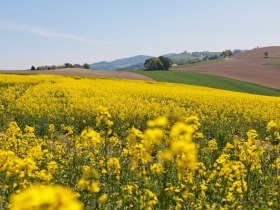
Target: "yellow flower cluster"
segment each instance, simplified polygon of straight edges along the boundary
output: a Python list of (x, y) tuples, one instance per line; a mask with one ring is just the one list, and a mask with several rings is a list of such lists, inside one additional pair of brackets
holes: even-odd
[(11, 201), (10, 210), (17, 210), (36, 209), (41, 210), (45, 209), (52, 210), (83, 210), (83, 205), (77, 198), (76, 194), (69, 189), (64, 187), (56, 186), (41, 186), (37, 185), (39, 186), (34, 186), (26, 190), (19, 194), (15, 195), (11, 197)]
[(218, 149), (218, 147), (217, 143), (215, 139), (210, 139), (212, 140), (209, 140), (208, 144), (208, 148), (210, 152), (212, 152)]
[(47, 149), (44, 149), (45, 143), (41, 139), (37, 139), (34, 133), (34, 128), (26, 126), (23, 134), (21, 131), (16, 122), (11, 122), (8, 126), (5, 134), (0, 134), (0, 171), (5, 178), (5, 180), (11, 182), (11, 185), (5, 185), (5, 183), (1, 183), (3, 188), (7, 190), (12, 190), (18, 192), (22, 189), (27, 187), (33, 182), (38, 181), (48, 183), (52, 180), (54, 174), (58, 168), (57, 163), (53, 159), (53, 155), (49, 153)]
[(88, 166), (83, 166), (83, 175), (82, 179), (79, 180), (77, 186), (80, 189), (85, 189), (89, 191), (91, 193), (98, 193), (100, 190), (100, 185), (98, 179), (99, 176), (97, 171), (93, 169), (92, 169)]

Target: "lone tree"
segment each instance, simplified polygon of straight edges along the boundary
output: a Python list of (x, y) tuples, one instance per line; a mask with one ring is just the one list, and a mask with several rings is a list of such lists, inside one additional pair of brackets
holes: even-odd
[(90, 68), (89, 64), (85, 63), (83, 65), (84, 70), (85, 69), (89, 69)]
[(266, 50), (264, 53), (264, 64), (266, 65), (267, 64), (268, 52)]
[(233, 54), (231, 50), (227, 50), (223, 51), (220, 55), (223, 57), (227, 57), (230, 58), (231, 54), (232, 56)]
[(170, 60), (169, 58), (162, 56), (158, 57), (157, 59), (157, 57), (151, 58), (146, 60), (144, 64), (145, 68), (148, 70), (169, 70), (169, 69), (172, 64), (171, 58)]
[(33, 66), (32, 65), (31, 70), (35, 70), (37, 69)]

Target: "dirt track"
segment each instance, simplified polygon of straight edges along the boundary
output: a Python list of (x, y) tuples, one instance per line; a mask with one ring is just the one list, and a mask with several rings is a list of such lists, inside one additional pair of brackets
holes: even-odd
[[(280, 58), (274, 56), (280, 55), (280, 47), (270, 47), (268, 48), (261, 48), (254, 50), (245, 52), (235, 56), (231, 59), (227, 61), (205, 65), (190, 67), (182, 67), (176, 68), (177, 71), (194, 72), (200, 73), (211, 74), (249, 82), (258, 84), (273, 88), (280, 89), (280, 65), (276, 65), (271, 63), (280, 63)], [(269, 55), (272, 55), (272, 58), (263, 59), (263, 51), (268, 51)], [(249, 58), (250, 56), (255, 58)]]
[(73, 68), (66, 69), (46, 70), (37, 70), (33, 71), (29, 70), (0, 70), (0, 75), (1, 73), (22, 74), (53, 74), (57, 75), (74, 76), (85, 76), (89, 77), (108, 78), (119, 78), (123, 79), (144, 80), (152, 80), (152, 79), (143, 75), (137, 74), (132, 72), (116, 71), (111, 71), (93, 70), (77, 69)]

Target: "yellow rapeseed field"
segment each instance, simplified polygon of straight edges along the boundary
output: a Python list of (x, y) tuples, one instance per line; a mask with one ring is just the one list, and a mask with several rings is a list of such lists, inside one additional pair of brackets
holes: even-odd
[(56, 76), (52, 75), (0, 75), (0, 188), (0, 208), (17, 209), (144, 209), (279, 209), (280, 160), (279, 155), (280, 127), (280, 98), (233, 92), (202, 87), (146, 81), (139, 81)]

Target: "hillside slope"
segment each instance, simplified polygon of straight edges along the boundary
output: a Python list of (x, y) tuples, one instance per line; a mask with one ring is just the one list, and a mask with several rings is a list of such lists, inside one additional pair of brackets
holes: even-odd
[(157, 81), (164, 82), (178, 83), (185, 84), (200, 86), (210, 87), (220, 89), (249, 93), (261, 95), (280, 96), (280, 90), (270, 88), (246, 82), (241, 81), (213, 75), (202, 74), (189, 72), (169, 71), (133, 71), (136, 73), (142, 74), (151, 78)]
[[(273, 88), (280, 89), (280, 65), (277, 64), (280, 63), (280, 51), (280, 47), (269, 47), (265, 48), (260, 48), (252, 50), (247, 51), (234, 56), (230, 59), (223, 62), (209, 64), (189, 67), (180, 67), (173, 69), (177, 71), (188, 72), (192, 72), (216, 75), (249, 82), (258, 84)], [(269, 54), (269, 58), (265, 59), (263, 58), (263, 54), (266, 50)]]
[(279, 57), (280, 59), (280, 46), (273, 46), (269, 47), (257, 48), (255, 49), (242, 52), (239, 54), (234, 55), (231, 57), (238, 59), (258, 58), (263, 58), (264, 56), (264, 52), (268, 52), (269, 57)]
[(184, 52), (179, 54), (172, 54), (169, 56), (168, 57), (176, 63), (179, 62), (184, 62), (195, 59), (200, 58), (202, 57), (200, 56), (212, 56), (216, 55), (219, 56), (220, 54), (220, 52), (213, 52), (205, 51), (203, 52), (198, 52), (188, 53)]

